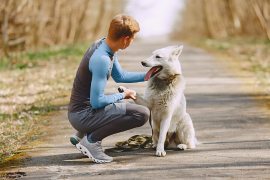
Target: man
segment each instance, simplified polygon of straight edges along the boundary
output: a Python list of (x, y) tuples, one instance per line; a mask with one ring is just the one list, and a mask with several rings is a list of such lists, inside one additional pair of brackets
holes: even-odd
[(122, 93), (117, 93), (109, 95), (104, 95), (106, 84), (110, 76), (118, 83), (122, 82), (127, 83), (139, 82), (144, 81), (146, 73), (136, 73), (123, 71), (117, 59), (117, 51), (128, 47), (135, 37), (135, 34), (140, 30), (139, 25), (136, 20), (129, 16), (120, 14), (114, 17), (110, 25), (107, 38), (103, 38), (92, 44), (85, 54), (78, 68), (74, 81), (70, 99), (70, 103), (68, 107), (68, 117), (71, 124), (78, 132), (70, 139), (72, 144), (76, 145), (76, 147), (95, 162), (101, 163), (106, 162), (110, 162), (114, 159), (106, 155), (103, 151), (101, 145), (101, 140), (110, 135), (144, 125), (147, 121), (150, 115), (149, 110), (143, 106), (121, 102), (120, 100), (130, 98), (135, 99), (133, 90), (128, 90)]

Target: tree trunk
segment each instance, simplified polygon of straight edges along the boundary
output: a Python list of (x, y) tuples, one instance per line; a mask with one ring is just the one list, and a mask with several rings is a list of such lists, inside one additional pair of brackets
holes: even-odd
[(9, 40), (8, 33), (8, 12), (5, 8), (2, 12), (2, 25), (1, 29), (2, 33), (2, 52), (4, 57), (8, 56), (9, 52), (9, 48), (8, 41)]
[(268, 40), (270, 40), (270, 32), (269, 28), (270, 28), (266, 22), (262, 13), (256, 1), (252, 0), (252, 5), (255, 12), (263, 29), (265, 30)]
[(97, 36), (99, 32), (101, 25), (105, 22), (102, 22), (103, 17), (105, 13), (105, 9), (106, 3), (105, 4), (104, 0), (99, 0), (101, 1), (99, 9), (98, 21), (99, 20), (96, 26), (93, 31), (94, 38), (97, 38)]

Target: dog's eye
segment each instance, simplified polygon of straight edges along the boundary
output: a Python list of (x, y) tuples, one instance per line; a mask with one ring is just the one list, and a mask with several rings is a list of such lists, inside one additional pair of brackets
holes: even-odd
[(156, 57), (157, 58), (161, 58), (158, 54)]

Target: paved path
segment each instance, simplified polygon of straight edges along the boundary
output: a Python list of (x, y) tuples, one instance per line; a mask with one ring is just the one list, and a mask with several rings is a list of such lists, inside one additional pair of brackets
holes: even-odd
[[(44, 143), (37, 143), (23, 151), (23, 163), (14, 162), (12, 171), (20, 170), (28, 175), (22, 179), (154, 179), (199, 179), (203, 178), (212, 179), (227, 179), (231, 178), (246, 179), (263, 179), (270, 178), (270, 116), (261, 111), (261, 106), (256, 106), (264, 101), (254, 100), (258, 95), (254, 94), (251, 90), (249, 82), (250, 76), (233, 72), (230, 66), (224, 66), (224, 61), (217, 60), (211, 55), (200, 49), (185, 45), (180, 60), (187, 85), (185, 92), (187, 99), (187, 111), (193, 119), (197, 139), (203, 143), (195, 149), (182, 151), (173, 150), (167, 151), (167, 157), (155, 157), (155, 150), (149, 149), (119, 153), (108, 153), (114, 157), (114, 162), (107, 164), (96, 164), (84, 156), (73, 146), (69, 142), (69, 138), (74, 132), (67, 119), (67, 111), (62, 111), (53, 117), (45, 138)], [(126, 51), (125, 57), (121, 60), (122, 54), (118, 57), (123, 69), (129, 71), (146, 72), (149, 68), (142, 67), (139, 62), (148, 57), (153, 50), (171, 45), (182, 44), (178, 42), (162, 42), (146, 41), (142, 42), (136, 41)], [(145, 126), (111, 136), (102, 141), (104, 148), (113, 147), (115, 142), (125, 140), (136, 134), (152, 134), (148, 122)], [(146, 84), (147, 83), (125, 85), (143, 94)], [(115, 93), (118, 85), (111, 80), (108, 84), (106, 93)]]

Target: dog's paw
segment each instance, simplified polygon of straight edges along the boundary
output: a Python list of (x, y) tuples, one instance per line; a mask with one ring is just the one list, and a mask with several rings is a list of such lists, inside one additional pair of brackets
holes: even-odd
[(119, 93), (122, 93), (127, 89), (123, 86), (119, 86), (118, 89)]
[(176, 147), (178, 148), (182, 150), (183, 150), (187, 149), (187, 145), (185, 144), (180, 144)]
[(156, 152), (156, 156), (161, 157), (165, 157), (166, 156), (166, 152), (165, 151), (161, 151), (157, 150)]

